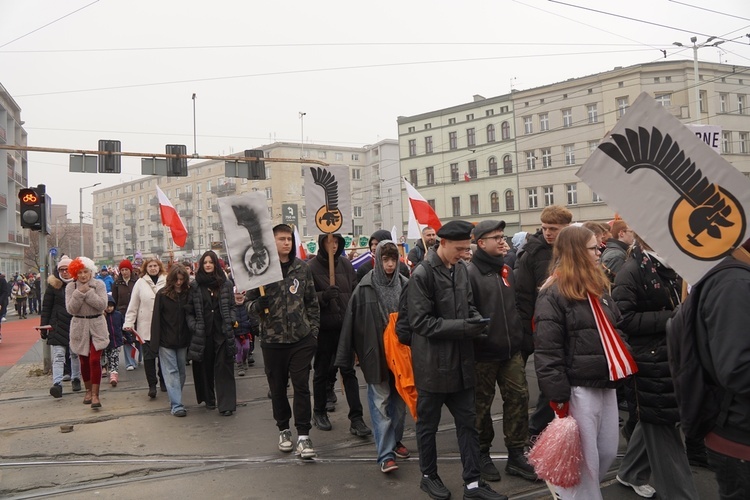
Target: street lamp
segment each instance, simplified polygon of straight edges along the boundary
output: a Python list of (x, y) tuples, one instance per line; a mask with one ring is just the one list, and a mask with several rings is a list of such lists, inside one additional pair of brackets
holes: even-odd
[(100, 183), (96, 183), (92, 185), (79, 188), (79, 207), (80, 211), (79, 216), (80, 240), (80, 251), (79, 255), (82, 256), (84, 255), (84, 246), (83, 223), (82, 193), (84, 189), (92, 188), (102, 184)]
[[(699, 81), (698, 62), (698, 49), (704, 47), (716, 47), (724, 42), (724, 40), (713, 42), (716, 38), (715, 36), (711, 36), (704, 42), (700, 44), (696, 44), (698, 38), (694, 36), (689, 39), (693, 43), (694, 75), (694, 85), (695, 113), (696, 123), (700, 123), (701, 119)], [(680, 47), (687, 47), (679, 42), (673, 42), (673, 45)]]
[(300, 158), (304, 158), (304, 117), (306, 114), (306, 112), (299, 112), (299, 116), (301, 123), (301, 153)]

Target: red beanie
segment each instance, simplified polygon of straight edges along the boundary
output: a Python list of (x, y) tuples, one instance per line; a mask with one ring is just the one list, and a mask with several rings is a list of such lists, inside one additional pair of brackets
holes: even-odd
[(126, 268), (130, 270), (132, 273), (133, 268), (131, 262), (127, 259), (125, 259), (121, 261), (118, 267), (120, 270), (124, 268)]

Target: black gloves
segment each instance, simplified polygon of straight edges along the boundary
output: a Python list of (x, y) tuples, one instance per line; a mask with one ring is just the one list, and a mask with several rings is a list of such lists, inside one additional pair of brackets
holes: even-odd
[(340, 290), (338, 286), (333, 285), (328, 287), (327, 289), (322, 292), (322, 297), (326, 302), (330, 302), (332, 300), (337, 299), (340, 295)]
[(464, 324), (464, 330), (466, 338), (472, 339), (477, 338), (487, 338), (488, 322), (484, 322), (471, 319), (473, 320), (466, 320)]
[(257, 298), (255, 303), (258, 312), (260, 313), (265, 312), (265, 310), (270, 308), (271, 302), (269, 295), (264, 295)]

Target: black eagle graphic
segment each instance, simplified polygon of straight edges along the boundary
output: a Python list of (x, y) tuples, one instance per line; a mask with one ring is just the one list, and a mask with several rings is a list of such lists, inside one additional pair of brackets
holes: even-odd
[(232, 205), (232, 209), (235, 215), (238, 225), (245, 227), (248, 231), (251, 242), (250, 246), (246, 249), (243, 260), (246, 269), (251, 276), (263, 274), (269, 268), (270, 262), (270, 257), (266, 248), (263, 243), (263, 233), (259, 218), (255, 211), (249, 207), (244, 205)]
[(334, 226), (338, 223), (340, 216), (338, 209), (338, 183), (334, 175), (328, 171), (320, 167), (311, 167), (312, 176), (314, 183), (320, 186), (324, 189), (325, 197), (325, 204), (326, 210), (324, 214), (320, 217), (318, 222), (324, 222), (329, 226)]
[(732, 212), (732, 207), (728, 205), (718, 186), (708, 181), (690, 158), (685, 155), (678, 143), (673, 140), (669, 134), (665, 136), (655, 127), (650, 131), (640, 126), (637, 131), (625, 128), (625, 134), (612, 134), (613, 143), (607, 142), (598, 146), (604, 153), (624, 167), (625, 171), (629, 174), (640, 168), (652, 169), (665, 179), (675, 191), (692, 206), (693, 210), (689, 217), (689, 225), (693, 234), (686, 237), (695, 246), (703, 246), (696, 238), (704, 231), (713, 238), (721, 239), (721, 227), (730, 227), (735, 224), (727, 219)]

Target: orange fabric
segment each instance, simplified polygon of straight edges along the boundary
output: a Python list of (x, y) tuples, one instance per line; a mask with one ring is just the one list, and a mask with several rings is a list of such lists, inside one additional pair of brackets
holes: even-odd
[(396, 324), (398, 317), (398, 313), (394, 312), (389, 314), (389, 322), (384, 332), (384, 345), (386, 357), (389, 368), (395, 377), (395, 386), (400, 396), (401, 396), (415, 421), (417, 420), (417, 413), (416, 409), (417, 401), (417, 391), (415, 385), (413, 372), (410, 346), (405, 345), (400, 342), (396, 333)]

